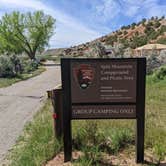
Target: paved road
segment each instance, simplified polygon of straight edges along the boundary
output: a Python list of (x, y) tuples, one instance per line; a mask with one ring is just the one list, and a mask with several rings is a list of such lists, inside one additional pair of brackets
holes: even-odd
[[(46, 91), (53, 88), (60, 83), (61, 78), (60, 77), (60, 67), (58, 66), (46, 66), (47, 70), (40, 75), (38, 76), (25, 81), (22, 81), (12, 85), (12, 86), (5, 88), (0, 88), (0, 163), (7, 153), (10, 148), (14, 145), (16, 140), (21, 133), (26, 122), (30, 121), (32, 118), (35, 112), (41, 107), (43, 102), (46, 98)], [(53, 62), (48, 62), (48, 64), (52, 63)]]

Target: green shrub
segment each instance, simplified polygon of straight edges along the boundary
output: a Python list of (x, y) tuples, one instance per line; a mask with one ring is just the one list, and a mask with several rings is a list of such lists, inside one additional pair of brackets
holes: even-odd
[(132, 23), (131, 26), (132, 29), (135, 29), (136, 23)]
[(99, 147), (97, 146), (93, 146), (95, 147), (84, 147), (82, 150), (84, 154), (83, 156), (74, 162), (74, 165), (76, 166), (80, 165), (83, 166), (92, 166), (96, 165), (94, 166), (99, 166), (102, 160), (102, 156), (100, 150), (99, 152)]
[(37, 69), (38, 67), (38, 63), (35, 61), (30, 60), (25, 62), (24, 63), (24, 72), (27, 73), (31, 72)]
[(15, 67), (10, 58), (11, 57), (5, 56), (0, 56), (0, 77), (12, 77), (16, 75), (15, 70), (14, 71)]
[[(133, 133), (132, 135), (131, 129), (125, 128), (116, 127), (108, 128), (103, 129), (100, 125), (100, 122), (98, 121), (90, 120), (88, 121), (84, 121), (84, 123), (80, 124), (80, 126), (78, 123), (74, 123), (73, 130), (73, 147), (79, 150), (81, 150), (87, 148), (91, 148), (98, 147), (100, 151), (104, 152), (105, 151), (111, 154), (115, 154), (116, 153), (122, 148), (129, 144), (133, 143), (134, 138), (133, 137)], [(79, 125), (75, 127), (75, 124)]]
[(47, 101), (45, 105), (41, 110), (41, 111), (36, 114), (31, 122), (26, 125), (22, 134), (17, 141), (17, 145), (13, 147), (13, 149), (9, 157), (9, 158), (13, 162), (11, 162), (10, 166), (38, 166), (45, 165), (45, 162), (50, 159), (53, 155), (57, 153), (62, 149), (62, 145), (60, 141), (56, 140), (54, 136), (54, 131), (52, 128), (52, 124), (51, 111), (50, 113), (51, 106), (50, 101)]
[(37, 58), (40, 62), (44, 62), (48, 60), (50, 56), (48, 55), (38, 55)]
[(101, 152), (99, 151), (99, 147), (98, 146), (94, 146), (89, 148), (85, 148), (83, 149), (85, 156), (84, 157), (89, 160), (91, 160), (93, 166), (94, 165), (95, 165), (101, 161)]
[(160, 27), (161, 23), (158, 21), (156, 21), (154, 27), (155, 25), (155, 29), (156, 28)]
[(114, 36), (110, 36), (106, 39), (106, 43), (109, 45), (113, 45), (115, 41), (116, 43), (117, 41), (117, 35), (112, 35)]
[(105, 130), (106, 131), (99, 136), (100, 140), (100, 142), (99, 146), (102, 151), (105, 151), (111, 154), (115, 154), (118, 153), (119, 150), (129, 144), (132, 144), (134, 139), (133, 136), (133, 135), (130, 129), (126, 128), (111, 128), (113, 129)]
[(118, 35), (122, 35), (122, 31), (118, 31), (117, 35), (118, 33)]
[(159, 32), (160, 30), (160, 34), (164, 34), (162, 33), (166, 32), (166, 25), (163, 25), (161, 26)]
[(153, 73), (153, 80), (155, 81), (164, 80), (166, 77), (166, 66), (163, 66), (161, 67)]
[(166, 38), (162, 37), (156, 41), (158, 42), (156, 43), (162, 44), (166, 44)]
[(86, 135), (87, 137), (87, 133), (84, 127), (79, 127), (81, 128), (78, 128), (73, 131), (73, 136), (74, 134), (73, 139), (73, 147), (79, 150), (84, 146), (87, 140)]
[(152, 55), (148, 56), (147, 59), (147, 74), (151, 74), (153, 71), (161, 66), (161, 61), (157, 58), (157, 54), (156, 56), (155, 50), (153, 50)]
[(129, 33), (125, 30), (124, 32), (123, 30), (123, 34), (126, 35)]
[[(161, 160), (163, 160), (166, 155), (166, 152), (165, 147), (162, 142), (156, 142), (156, 144), (155, 144), (153, 149), (158, 158), (158, 162), (159, 164)], [(161, 139), (161, 141), (162, 141), (162, 140)]]

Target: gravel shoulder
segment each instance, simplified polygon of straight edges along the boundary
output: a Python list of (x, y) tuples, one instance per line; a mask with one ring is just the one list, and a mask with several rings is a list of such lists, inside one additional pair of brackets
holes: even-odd
[(34, 77), (28, 80), (19, 82), (10, 86), (6, 88), (0, 88), (0, 164), (2, 160), (3, 160), (7, 153), (12, 147), (15, 143), (18, 137), (21, 133), (25, 124), (32, 119), (33, 115), (41, 108), (42, 104), (46, 98), (46, 91), (53, 88), (57, 85), (61, 83), (60, 70), (60, 66), (56, 65), (50, 65), (54, 63), (52, 62), (47, 62), (46, 71), (44, 72), (40, 75), (36, 77)]

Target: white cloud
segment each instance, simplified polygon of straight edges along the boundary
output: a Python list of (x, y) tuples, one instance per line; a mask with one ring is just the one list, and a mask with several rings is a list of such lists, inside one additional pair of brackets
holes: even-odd
[(84, 25), (78, 20), (75, 19), (70, 16), (69, 16), (57, 9), (54, 9), (45, 5), (45, 4), (40, 1), (36, 0), (24, 0), (24, 2), (21, 0), (0, 0), (0, 4), (1, 4), (0, 8), (4, 9), (4, 8), (12, 10), (21, 10), (25, 9), (35, 10), (42, 10), (46, 13), (52, 15), (55, 19), (56, 17), (56, 25), (57, 29), (56, 30), (56, 34), (52, 39), (51, 44), (52, 46), (56, 46), (56, 45), (52, 43), (56, 43), (56, 44), (64, 47), (65, 46), (76, 45), (76, 44), (85, 42), (97, 38), (95, 37), (99, 37), (101, 34), (89, 28)]
[(96, 7), (97, 9), (98, 15), (103, 17), (106, 21), (114, 20), (117, 16), (123, 15), (134, 19), (137, 20), (137, 18), (148, 17), (155, 16), (159, 16), (166, 15), (166, 5), (160, 5), (158, 1), (159, 0), (139, 0), (135, 1), (131, 0), (102, 0), (102, 3)]
[(132, 17), (137, 14), (138, 10), (139, 10), (139, 6), (132, 6), (129, 8), (130, 9), (126, 11), (125, 15), (131, 17)]
[(102, 0), (102, 3), (98, 4), (96, 7), (97, 17), (95, 18), (100, 18), (99, 20), (101, 24), (107, 24), (111, 25), (114, 30), (118, 28), (120, 23), (121, 24), (123, 24), (123, 22), (121, 23), (119, 21), (120, 17), (123, 16), (121, 17), (125, 16), (130, 18), (135, 17), (135, 16), (139, 11), (140, 0), (139, 3), (134, 3), (133, 0)]
[(96, 8), (99, 15), (103, 17), (101, 18), (105, 20), (105, 21), (109, 19), (113, 19), (120, 11), (120, 7), (116, 1), (112, 0), (103, 0), (101, 4), (102, 5), (97, 6)]

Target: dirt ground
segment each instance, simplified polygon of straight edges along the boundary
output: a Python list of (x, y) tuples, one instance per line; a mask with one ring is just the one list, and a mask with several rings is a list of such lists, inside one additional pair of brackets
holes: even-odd
[[(150, 152), (145, 152), (145, 164), (136, 164), (135, 159), (135, 153), (133, 152), (129, 152), (123, 151), (116, 155), (107, 155), (103, 154), (103, 163), (99, 165), (104, 166), (152, 166), (158, 162), (156, 161), (158, 160), (154, 159), (153, 153), (152, 155)], [(58, 154), (52, 159), (53, 160), (48, 161), (46, 165), (44, 166), (72, 166), (74, 165), (70, 162), (68, 162), (64, 163), (64, 153), (62, 152)], [(72, 156), (73, 160), (77, 160), (80, 157), (84, 155), (82, 152), (78, 151), (74, 151), (72, 154)], [(166, 157), (165, 160), (161, 162), (158, 166), (166, 166)], [(81, 165), (79, 166), (83, 166), (85, 165)]]

